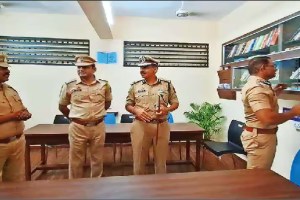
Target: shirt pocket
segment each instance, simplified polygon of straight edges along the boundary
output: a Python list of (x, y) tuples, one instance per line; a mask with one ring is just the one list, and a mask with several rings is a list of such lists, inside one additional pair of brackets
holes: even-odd
[(136, 104), (145, 104), (145, 102), (146, 102), (148, 97), (148, 93), (146, 92), (142, 92), (144, 93), (137, 93), (135, 94), (135, 98)]
[(75, 92), (71, 94), (71, 100), (75, 102), (80, 102), (84, 100), (85, 95), (83, 93), (77, 92)]
[(96, 92), (91, 94), (90, 96), (91, 102), (95, 103), (99, 103), (105, 101), (105, 96), (104, 92), (106, 91), (102, 90), (104, 91), (96, 91)]

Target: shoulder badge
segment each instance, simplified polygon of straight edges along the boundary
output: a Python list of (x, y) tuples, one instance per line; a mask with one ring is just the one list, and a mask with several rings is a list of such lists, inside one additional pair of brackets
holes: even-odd
[(4, 83), (7, 87), (13, 90), (17, 93), (18, 93), (17, 90), (16, 90), (11, 86), (7, 84)]
[(76, 79), (73, 79), (67, 82), (65, 83), (68, 84), (69, 84), (76, 81)]
[(134, 85), (144, 80), (139, 80), (137, 81), (136, 81), (130, 84), (133, 85)]
[(107, 80), (99, 79), (97, 80), (101, 81), (108, 82)]
[(164, 82), (170, 83), (172, 81), (168, 80), (159, 78), (161, 79), (158, 79)]

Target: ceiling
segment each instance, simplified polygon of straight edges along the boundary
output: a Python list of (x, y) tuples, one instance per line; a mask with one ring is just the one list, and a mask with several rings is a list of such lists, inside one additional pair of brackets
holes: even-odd
[[(182, 1), (111, 1), (112, 11), (115, 16), (124, 16), (147, 17), (152, 18), (175, 19), (180, 19), (176, 16), (176, 12), (182, 5)], [(193, 13), (197, 13), (197, 16), (190, 16), (184, 19), (207, 19), (218, 20), (231, 12), (238, 7), (242, 5), (246, 1), (184, 1), (183, 9)]]
[[(183, 20), (187, 19), (200, 20), (219, 20), (246, 2), (247, 1), (111, 1), (112, 11), (113, 17), (125, 16), (142, 17), (162, 19), (174, 19)], [(85, 14), (97, 33), (100, 39), (113, 39), (110, 27), (107, 22), (103, 5), (101, 1), (0, 1), (0, 14), (6, 12), (31, 13), (56, 14), (79, 15)], [(180, 9), (180, 8), (194, 14), (187, 17), (182, 17), (180, 18), (176, 16), (176, 11)]]
[[(182, 3), (181, 1), (111, 1), (113, 16), (124, 16), (147, 17), (151, 18), (172, 19), (179, 19), (175, 14), (177, 10), (181, 7)], [(4, 6), (0, 11), (23, 12), (41, 13), (58, 14), (82, 14), (82, 11), (77, 1), (0, 1)], [(183, 9), (192, 12), (197, 13), (197, 16), (190, 16), (186, 18), (193, 19), (218, 20), (225, 16), (244, 3), (246, 1), (184, 1)]]

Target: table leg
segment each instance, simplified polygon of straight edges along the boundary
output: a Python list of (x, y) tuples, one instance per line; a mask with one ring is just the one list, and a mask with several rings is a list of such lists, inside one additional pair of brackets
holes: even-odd
[(45, 144), (42, 144), (41, 147), (41, 164), (44, 165), (46, 164), (46, 152), (45, 154), (46, 149)]
[(187, 140), (186, 143), (186, 160), (190, 160), (190, 140)]
[(25, 149), (25, 175), (26, 181), (32, 180), (31, 179), (31, 165), (30, 161), (31, 163), (30, 152), (30, 146), (27, 142), (26, 144)]
[[(46, 165), (46, 148), (45, 144), (42, 144), (41, 147), (41, 165)], [(45, 173), (46, 171), (47, 170), (43, 170), (42, 173)]]
[(196, 140), (196, 154), (195, 163), (196, 161), (195, 165), (196, 171), (200, 171), (200, 152), (201, 142), (200, 142), (201, 140), (202, 139), (198, 138)]

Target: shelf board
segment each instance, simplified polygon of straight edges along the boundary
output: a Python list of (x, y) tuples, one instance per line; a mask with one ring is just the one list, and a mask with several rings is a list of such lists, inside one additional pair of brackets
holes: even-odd
[(288, 47), (296, 45), (300, 45), (300, 40), (295, 40), (297, 41), (288, 41), (284, 43), (284, 46)]

